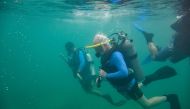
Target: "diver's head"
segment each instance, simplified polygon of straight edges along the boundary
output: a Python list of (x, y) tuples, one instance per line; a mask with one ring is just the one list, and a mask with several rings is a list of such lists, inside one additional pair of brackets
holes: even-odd
[(96, 52), (96, 56), (99, 57), (111, 48), (110, 44), (109, 43), (110, 39), (105, 35), (101, 33), (99, 33), (94, 36), (93, 44), (98, 46), (94, 47), (94, 48)]
[(75, 48), (75, 45), (71, 42), (70, 41), (65, 44), (65, 48), (68, 54), (69, 55), (73, 53)]

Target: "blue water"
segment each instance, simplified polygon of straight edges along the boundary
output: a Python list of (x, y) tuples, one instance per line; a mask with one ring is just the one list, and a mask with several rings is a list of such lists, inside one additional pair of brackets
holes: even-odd
[[(152, 0), (135, 0), (125, 1), (124, 3), (112, 4), (99, 1), (93, 1), (61, 0), (45, 0), (1, 0), (0, 3), (0, 57), (0, 109), (98, 109), (116, 109), (142, 109), (138, 104), (131, 100), (127, 102), (124, 106), (118, 107), (114, 107), (102, 99), (92, 95), (86, 94), (82, 89), (77, 81), (72, 76), (71, 71), (65, 63), (60, 59), (59, 54), (62, 53), (66, 54), (64, 47), (65, 42), (70, 41), (74, 41), (78, 47), (83, 47), (92, 43), (93, 38), (96, 33), (101, 32), (109, 35), (114, 32), (123, 31), (127, 32), (129, 37), (133, 39), (135, 47), (138, 52), (139, 60), (141, 61), (147, 56), (148, 52), (144, 39), (140, 33), (133, 28), (133, 23), (137, 23), (147, 30), (155, 34), (154, 41), (162, 46), (166, 46), (174, 32), (169, 26), (176, 20), (176, 17), (179, 13), (180, 5), (177, 0), (158, 0), (153, 2)], [(156, 95), (161, 95), (171, 93), (178, 93), (180, 100), (182, 109), (190, 109), (189, 98), (189, 94), (190, 90), (188, 81), (190, 76), (190, 63), (188, 58), (176, 64), (173, 64), (169, 62), (153, 62), (142, 66), (145, 74), (149, 74), (158, 68), (164, 65), (171, 65), (177, 70), (178, 75), (169, 79), (153, 83), (149, 86), (143, 89), (145, 96), (150, 97)], [(105, 81), (100, 89), (101, 90), (112, 95), (115, 101), (125, 99), (120, 95)], [(169, 109), (168, 103), (166, 103), (154, 108), (155, 109)], [(99, 60), (93, 55), (95, 61), (96, 69), (98, 72)], [(90, 53), (94, 54), (93, 50), (89, 49)]]

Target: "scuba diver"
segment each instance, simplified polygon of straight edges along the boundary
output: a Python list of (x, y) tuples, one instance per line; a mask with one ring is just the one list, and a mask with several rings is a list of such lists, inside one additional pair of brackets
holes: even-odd
[(147, 57), (144, 62), (145, 63), (147, 63), (151, 61), (151, 60), (158, 61), (166, 61), (168, 58), (172, 63), (176, 63), (186, 58), (190, 57), (190, 30), (189, 32), (190, 24), (190, 10), (189, 10), (182, 15), (177, 17), (178, 18), (176, 22), (171, 25), (171, 27), (175, 32), (175, 33), (172, 37), (170, 43), (165, 47), (161, 48), (157, 47), (153, 41), (153, 38), (154, 34), (152, 33), (147, 32), (140, 27), (139, 25), (135, 24), (135, 28), (143, 34), (148, 46), (149, 51), (151, 56)]
[(86, 92), (103, 98), (111, 104), (115, 106), (122, 106), (126, 102), (125, 100), (121, 100), (117, 102), (114, 102), (109, 94), (104, 94), (98, 90), (96, 90), (94, 86), (95, 86), (95, 81), (97, 76), (96, 76), (92, 58), (90, 54), (83, 48), (76, 48), (74, 44), (72, 42), (68, 42), (65, 44), (65, 48), (68, 54), (68, 58), (66, 58), (62, 53), (60, 56), (69, 66), (71, 69), (73, 73), (74, 78), (76, 78), (79, 82), (81, 86), (84, 90)]
[[(97, 84), (100, 84), (99, 80), (106, 78), (113, 87), (122, 95), (128, 99), (128, 97), (132, 98), (134, 100), (138, 103), (144, 108), (149, 108), (163, 102), (169, 102), (170, 104), (170, 108), (173, 109), (180, 109), (180, 105), (179, 103), (178, 96), (175, 94), (168, 94), (166, 95), (153, 97), (149, 99), (145, 97), (143, 93), (140, 88), (143, 84), (147, 82), (141, 83), (136, 80), (135, 73), (134, 69), (129, 68), (129, 67), (131, 63), (127, 59), (127, 49), (122, 50), (124, 49), (122, 47), (126, 46), (124, 41), (128, 40), (129, 41), (126, 37), (119, 37), (125, 39), (122, 39), (120, 44), (122, 44), (123, 45), (115, 46), (115, 41), (109, 39), (108, 37), (102, 34), (96, 34), (93, 41), (94, 45), (88, 47), (91, 47), (95, 49), (96, 53), (96, 55), (100, 57), (101, 59), (101, 68), (99, 72), (99, 78), (97, 78)], [(167, 72), (171, 72), (170, 73), (175, 75), (176, 74), (175, 70), (169, 67), (170, 66), (166, 66), (161, 68), (151, 75), (149, 75), (147, 79), (145, 76), (145, 80), (148, 79), (147, 84), (155, 80), (163, 79), (166, 73)], [(111, 46), (110, 42), (111, 42), (113, 41), (113, 43)]]
[[(94, 44), (96, 45), (86, 46), (86, 48), (95, 48), (102, 45), (102, 44), (110, 42), (112, 45), (112, 50), (119, 50), (122, 54), (124, 57), (124, 61), (125, 59), (126, 64), (129, 68), (133, 70), (134, 74), (133, 74), (137, 82), (142, 83), (143, 83), (144, 86), (149, 84), (154, 81), (169, 78), (175, 76), (177, 73), (174, 69), (169, 66), (165, 66), (160, 68), (153, 73), (148, 75), (144, 76), (144, 73), (139, 63), (138, 58), (137, 52), (136, 52), (133, 44), (133, 40), (128, 38), (126, 33), (122, 31), (121, 32), (115, 33), (112, 34), (108, 36), (109, 38), (109, 40), (102, 43)], [(96, 52), (96, 56), (99, 57), (102, 55)], [(102, 81), (97, 81), (98, 83), (98, 87), (100, 86), (100, 82)], [(98, 80), (101, 80), (101, 77), (99, 77)]]
[[(111, 34), (110, 36), (109, 34), (110, 39), (107, 41), (103, 43), (106, 43), (111, 42), (114, 47), (123, 51), (126, 58), (125, 58), (128, 62), (128, 66), (133, 69), (135, 73), (134, 74), (137, 81), (139, 82), (143, 81), (145, 77), (142, 69), (139, 63), (137, 53), (132, 42), (133, 40), (127, 38), (127, 34), (125, 32), (121, 31), (121, 32)], [(100, 44), (96, 44), (91, 46), (86, 46), (86, 48), (94, 48), (103, 44), (101, 42)], [(101, 55), (97, 53), (96, 56), (98, 57)]]

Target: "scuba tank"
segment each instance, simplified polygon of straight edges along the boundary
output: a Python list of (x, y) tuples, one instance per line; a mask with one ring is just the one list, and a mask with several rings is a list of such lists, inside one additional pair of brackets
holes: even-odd
[[(138, 60), (137, 53), (135, 50), (134, 46), (132, 42), (134, 41), (128, 38), (126, 33), (124, 32), (120, 32), (118, 33), (114, 33), (109, 36), (110, 37), (112, 37), (112, 42), (113, 46), (117, 46), (116, 49), (117, 50), (118, 50), (123, 54), (125, 61), (125, 62), (129, 68), (133, 69), (134, 70), (134, 74), (135, 78), (138, 82), (140, 82), (144, 80), (144, 74), (142, 69), (140, 65)], [(114, 39), (116, 38), (112, 36), (117, 36), (117, 39)]]
[(87, 61), (90, 65), (90, 67), (91, 75), (95, 76), (96, 75), (94, 66), (92, 57), (91, 57), (90, 53), (86, 53), (86, 57)]

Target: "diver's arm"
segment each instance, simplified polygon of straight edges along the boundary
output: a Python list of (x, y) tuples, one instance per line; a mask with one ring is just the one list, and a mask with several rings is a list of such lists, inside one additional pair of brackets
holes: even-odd
[(113, 55), (112, 55), (110, 60), (111, 64), (115, 66), (118, 71), (109, 73), (106, 74), (106, 78), (113, 79), (122, 78), (128, 76), (128, 69), (126, 65), (123, 57), (121, 53), (119, 52), (114, 52)]

